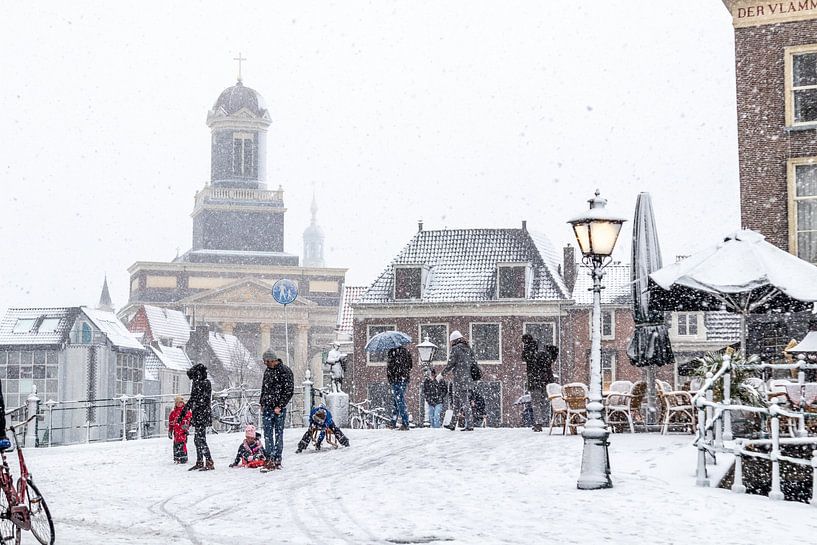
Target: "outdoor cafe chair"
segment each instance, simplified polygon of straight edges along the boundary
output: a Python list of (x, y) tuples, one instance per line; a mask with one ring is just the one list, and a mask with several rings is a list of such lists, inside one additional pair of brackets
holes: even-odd
[(631, 415), (633, 416), (634, 422), (640, 422), (645, 425), (647, 420), (642, 413), (642, 405), (646, 406), (644, 402), (647, 395), (647, 385), (646, 381), (641, 380), (634, 383), (630, 395), (632, 396), (630, 405), (631, 409)]
[(549, 424), (549, 434), (552, 434), (552, 430), (554, 425), (558, 420), (562, 427), (562, 433), (565, 434), (565, 430), (567, 419), (567, 406), (563, 397), (562, 396), (562, 388), (559, 384), (551, 383), (546, 385), (546, 391), (550, 404), (551, 412), (551, 416)]
[(588, 388), (584, 383), (568, 383), (562, 387), (562, 395), (566, 404), (566, 426), (569, 432), (575, 434), (579, 425), (583, 426), (587, 421), (587, 406)]
[[(614, 429), (613, 424), (623, 424), (626, 422), (629, 426), (631, 433), (635, 433), (631, 409), (633, 397), (632, 392), (634, 386), (632, 382), (624, 380), (612, 382), (608, 389), (608, 394), (604, 402), (605, 408), (605, 419), (608, 425), (611, 425), (611, 431)], [(618, 419), (613, 419), (613, 415), (619, 415)]]
[(692, 403), (692, 398), (689, 391), (674, 391), (666, 381), (657, 380), (657, 392), (663, 406), (664, 412), (663, 422), (661, 434), (666, 436), (670, 423), (681, 424), (689, 428), (691, 433), (695, 433), (696, 417), (696, 411)]

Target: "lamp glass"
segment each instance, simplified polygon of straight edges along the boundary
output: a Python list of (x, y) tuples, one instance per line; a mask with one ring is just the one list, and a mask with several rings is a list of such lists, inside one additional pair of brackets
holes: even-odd
[(621, 222), (605, 221), (600, 221), (596, 220), (589, 223), (591, 252), (594, 255), (606, 257), (611, 255), (615, 246), (622, 225)]

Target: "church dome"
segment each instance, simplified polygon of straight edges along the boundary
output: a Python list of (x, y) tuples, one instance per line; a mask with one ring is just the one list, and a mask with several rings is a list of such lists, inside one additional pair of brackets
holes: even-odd
[(218, 98), (213, 107), (213, 112), (217, 112), (222, 109), (227, 115), (231, 115), (237, 112), (243, 108), (246, 108), (257, 116), (262, 117), (266, 114), (266, 106), (263, 97), (255, 90), (243, 85), (240, 80), (235, 85), (228, 88), (223, 91)]
[(305, 229), (303, 236), (305, 240), (308, 239), (313, 239), (313, 240), (318, 238), (322, 239), (324, 237), (324, 233), (322, 229), (317, 225), (313, 223)]

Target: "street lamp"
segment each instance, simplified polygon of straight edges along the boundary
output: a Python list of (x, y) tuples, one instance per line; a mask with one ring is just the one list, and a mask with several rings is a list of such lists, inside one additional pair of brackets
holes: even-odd
[(624, 219), (610, 213), (605, 207), (607, 201), (596, 190), (594, 198), (588, 200), (590, 209), (568, 221), (572, 225), (585, 265), (591, 268), (593, 299), (591, 349), (591, 369), (588, 411), (588, 418), (582, 434), (584, 442), (581, 471), (577, 485), (578, 489), (599, 489), (612, 487), (608, 450), (609, 431), (602, 419), (601, 328), (600, 294), (602, 289), (601, 281), (604, 275), (604, 269), (609, 262)]
[[(430, 365), (438, 347), (430, 341), (426, 334), (424, 341), (416, 345), (423, 368), (423, 376), (425, 377), (429, 376), (430, 370)], [(424, 417), (424, 428), (429, 424), (428, 408), (424, 403), (423, 383), (421, 381), (420, 404), (426, 409), (423, 411)]]

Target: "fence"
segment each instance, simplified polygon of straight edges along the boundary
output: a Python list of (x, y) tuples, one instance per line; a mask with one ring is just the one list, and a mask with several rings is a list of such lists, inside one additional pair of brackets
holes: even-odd
[[(27, 404), (5, 412), (21, 422), (31, 414), (38, 414), (40, 418), (34, 418), (26, 429), (26, 446), (41, 446), (46, 447), (84, 443), (134, 440), (167, 436), (169, 415), (173, 408), (176, 394), (158, 395), (127, 395), (111, 398), (59, 401), (49, 400), (43, 403), (36, 397), (36, 389), (29, 397)], [(252, 407), (256, 407), (260, 389), (249, 389), (244, 386), (213, 392), (211, 406), (214, 413), (213, 428), (215, 432), (236, 431), (248, 423), (260, 424), (260, 411), (253, 411)], [(302, 427), (312, 407), (313, 394), (312, 383), (308, 374), (298, 392), (297, 388), (287, 408), (286, 427)]]
[[(715, 462), (717, 453), (729, 453), (735, 456), (734, 483), (731, 488), (733, 492), (743, 493), (747, 491), (743, 475), (744, 457), (771, 461), (771, 478), (769, 499), (782, 500), (780, 463), (785, 462), (812, 469), (812, 493), (809, 503), (817, 507), (817, 437), (808, 437), (806, 418), (817, 418), (817, 413), (806, 412), (806, 396), (805, 369), (817, 369), (815, 364), (806, 364), (801, 354), (797, 363), (772, 365), (765, 363), (732, 366), (730, 354), (724, 354), (722, 366), (713, 374), (708, 372), (703, 386), (691, 401), (698, 411), (697, 437), (695, 441), (698, 451), (697, 459), (696, 482), (697, 486), (710, 486), (707, 468), (708, 458)], [(733, 367), (743, 369), (797, 369), (800, 391), (799, 410), (793, 411), (780, 406), (783, 401), (778, 397), (773, 398), (768, 407), (747, 406), (731, 403), (731, 371)], [(732, 428), (732, 410), (758, 414), (764, 419), (769, 419), (771, 438), (734, 438)], [(800, 446), (815, 445), (815, 449), (811, 450), (810, 459), (783, 455), (780, 446)], [(780, 423), (781, 417), (797, 423), (796, 429), (791, 430), (796, 437), (780, 438)], [(723, 388), (723, 401), (713, 402), (713, 389), (720, 380)]]

